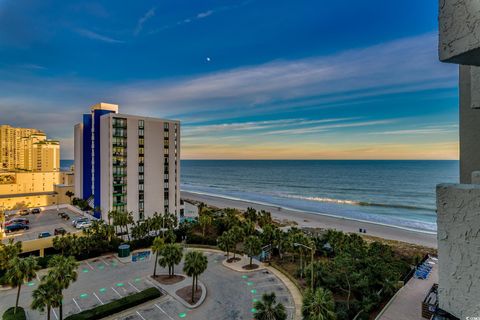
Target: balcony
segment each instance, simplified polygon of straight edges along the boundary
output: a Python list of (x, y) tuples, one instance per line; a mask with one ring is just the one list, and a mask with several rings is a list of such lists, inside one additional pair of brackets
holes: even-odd
[(127, 136), (126, 132), (121, 133), (117, 132), (113, 132), (113, 135), (111, 136), (118, 138), (126, 138)]
[(125, 122), (113, 122), (112, 127), (115, 128), (122, 128), (126, 129), (127, 127), (127, 123)]
[(127, 176), (127, 173), (125, 172), (113, 172), (113, 176), (116, 177), (123, 177)]
[(127, 166), (127, 162), (125, 161), (116, 161), (115, 163), (114, 161), (112, 165), (115, 167), (125, 167)]
[(114, 208), (115, 207), (122, 206), (126, 206), (126, 202), (119, 202), (117, 203), (113, 203)]
[(125, 142), (116, 142), (118, 143), (113, 143), (112, 146), (118, 148), (116, 147), (121, 148), (125, 148), (127, 147), (127, 143)]

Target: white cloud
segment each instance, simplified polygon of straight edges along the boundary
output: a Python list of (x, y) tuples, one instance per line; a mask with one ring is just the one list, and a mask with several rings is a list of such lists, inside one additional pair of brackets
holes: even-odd
[(207, 10), (209, 11), (202, 12), (197, 15), (197, 18), (200, 19), (205, 18), (213, 14), (214, 11), (212, 10)]
[(412, 92), (440, 88), (450, 88), (456, 86), (456, 74), (454, 66), (440, 64), (436, 59), (436, 34), (427, 34), (420, 36), (402, 39), (362, 49), (345, 51), (334, 55), (286, 61), (274, 61), (261, 65), (249, 66), (193, 77), (168, 81), (146, 82), (128, 85), (119, 90), (120, 99), (129, 104), (149, 109), (166, 107), (171, 110), (173, 106), (178, 113), (195, 111), (201, 107), (207, 107), (210, 111), (241, 106), (243, 112), (250, 108), (275, 102), (275, 109), (283, 103), (297, 99), (328, 99), (332, 102), (348, 99), (352, 95), (374, 96), (391, 92)]
[(80, 28), (75, 30), (80, 35), (90, 39), (97, 40), (109, 43), (123, 43), (124, 41), (119, 40), (103, 35), (100, 34), (90, 30)]
[(152, 8), (148, 11), (138, 20), (137, 25), (134, 31), (134, 35), (136, 36), (137, 35), (142, 31), (143, 27), (144, 24), (151, 18), (155, 16), (155, 14), (156, 8)]

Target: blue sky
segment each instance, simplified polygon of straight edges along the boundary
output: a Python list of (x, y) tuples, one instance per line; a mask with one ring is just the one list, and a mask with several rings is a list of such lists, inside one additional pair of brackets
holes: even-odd
[(90, 105), (101, 101), (119, 104), (122, 112), (182, 120), (182, 158), (287, 159), (456, 159), (458, 155), (458, 121), (457, 66), (438, 63), (437, 55), (437, 0), (395, 2), (382, 0), (358, 1), (265, 1), (257, 0), (223, 1), (96, 1), (24, 1), (0, 0), (0, 103), (1, 123), (38, 128), (62, 142), (62, 158), (72, 159), (73, 128)]

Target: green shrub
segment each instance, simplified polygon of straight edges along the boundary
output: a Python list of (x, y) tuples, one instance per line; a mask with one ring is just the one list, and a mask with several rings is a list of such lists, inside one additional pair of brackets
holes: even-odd
[(5, 311), (2, 317), (2, 320), (26, 320), (26, 317), (24, 309), (21, 307), (17, 307), (17, 310), (15, 314), (14, 315), (14, 311), (15, 307), (11, 307)]
[(92, 309), (86, 310), (74, 315), (69, 316), (64, 320), (87, 320), (100, 319), (133, 307), (154, 299), (159, 297), (163, 294), (156, 288), (150, 288), (135, 294), (114, 301), (107, 304), (98, 306)]

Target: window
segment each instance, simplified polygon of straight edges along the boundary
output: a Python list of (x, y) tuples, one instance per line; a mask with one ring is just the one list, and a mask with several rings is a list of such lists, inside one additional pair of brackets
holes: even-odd
[(139, 184), (138, 187), (139, 185), (139, 190), (142, 191), (144, 191), (144, 184)]
[(144, 120), (139, 120), (138, 124), (139, 128), (144, 128)]
[(165, 130), (169, 130), (169, 123), (164, 123), (164, 128)]

